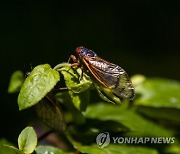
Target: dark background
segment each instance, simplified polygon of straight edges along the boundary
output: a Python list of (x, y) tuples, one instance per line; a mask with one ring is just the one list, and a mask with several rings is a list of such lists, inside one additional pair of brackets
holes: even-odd
[(23, 122), (28, 120), (29, 110), (19, 112), (17, 104), (17, 94), (7, 94), (8, 83), (12, 72), (18, 69), (25, 71), (30, 71), (30, 65), (35, 66), (44, 63), (49, 63), (52, 67), (61, 62), (67, 61), (70, 55), (74, 53), (76, 47), (82, 45), (95, 51), (100, 57), (117, 64), (124, 68), (130, 76), (134, 74), (143, 74), (149, 77), (162, 77), (179, 80), (180, 78), (180, 71), (179, 67), (180, 61), (180, 5), (175, 1), (140, 1), (142, 0), (133, 1), (129, 0), (118, 4), (110, 4), (106, 3), (96, 4), (91, 4), (75, 3), (73, 4), (55, 1), (44, 2), (40, 4), (29, 2), (26, 3), (16, 2), (4, 4), (0, 4), (0, 64), (1, 68), (0, 83), (0, 124), (0, 138), (5, 137), (10, 140), (16, 138), (22, 129), (28, 124)]

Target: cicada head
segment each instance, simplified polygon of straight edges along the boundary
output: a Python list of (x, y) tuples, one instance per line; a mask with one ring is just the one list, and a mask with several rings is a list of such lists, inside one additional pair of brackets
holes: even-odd
[(82, 59), (83, 58), (84, 59), (88, 59), (94, 57), (98, 56), (97, 55), (96, 53), (91, 50), (88, 49), (81, 46), (82, 47), (77, 47), (76, 50), (76, 54)]

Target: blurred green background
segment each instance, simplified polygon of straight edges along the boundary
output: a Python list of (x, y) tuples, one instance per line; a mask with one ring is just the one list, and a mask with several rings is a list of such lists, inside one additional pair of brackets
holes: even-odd
[(25, 119), (31, 114), (26, 111), (18, 112), (17, 98), (17, 94), (8, 94), (7, 91), (9, 80), (12, 72), (18, 69), (28, 71), (33, 67), (39, 64), (48, 63), (53, 67), (57, 64), (68, 60), (69, 56), (74, 53), (76, 46), (84, 46), (95, 51), (100, 57), (117, 64), (124, 68), (130, 76), (138, 73), (143, 74), (149, 77), (157, 76), (162, 77), (179, 80), (180, 78), (179, 68), (180, 64), (180, 46), (179, 42), (180, 32), (180, 5), (175, 1), (132, 1), (130, 0), (117, 4), (110, 3), (88, 4), (74, 2), (74, 4), (56, 1), (52, 1), (40, 3), (30, 1), (21, 3), (16, 1), (12, 3), (0, 3), (0, 52), (1, 73), (0, 82), (0, 95), (1, 99), (0, 104), (0, 119), (1, 123), (0, 132), (0, 138), (5, 137), (10, 140), (16, 139), (21, 130), (27, 125), (22, 122), (29, 120)]

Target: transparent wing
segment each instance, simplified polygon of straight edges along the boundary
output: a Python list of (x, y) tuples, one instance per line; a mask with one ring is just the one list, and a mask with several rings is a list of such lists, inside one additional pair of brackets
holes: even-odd
[(114, 94), (120, 97), (125, 98), (131, 100), (134, 98), (134, 88), (131, 81), (130, 80), (126, 72), (122, 73), (124, 74), (120, 74), (119, 81), (117, 83), (115, 88), (113, 88), (113, 90)]
[(45, 97), (44, 99), (39, 102), (36, 106), (36, 111), (38, 116), (42, 121), (44, 123), (50, 128), (54, 130), (63, 131), (65, 130), (65, 123), (63, 114), (59, 107), (48, 97)]
[(134, 88), (127, 74), (122, 68), (117, 65), (110, 63), (98, 57), (94, 57), (94, 58), (90, 60), (89, 64), (90, 72), (91, 72), (95, 75), (93, 76), (99, 80), (96, 81), (100, 81), (103, 83), (109, 88), (112, 90), (115, 95), (121, 98), (129, 99), (130, 100), (134, 98)]

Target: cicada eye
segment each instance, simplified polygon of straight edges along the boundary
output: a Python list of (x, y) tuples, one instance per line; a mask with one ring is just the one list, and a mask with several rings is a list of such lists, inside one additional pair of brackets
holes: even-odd
[(81, 49), (80, 48), (76, 48), (76, 53), (79, 54), (81, 53)]
[(91, 57), (95, 57), (96, 55), (93, 51), (89, 50), (91, 51), (88, 51), (87, 56)]
[(80, 53), (82, 57), (83, 56), (86, 56), (87, 54), (86, 50), (84, 50), (82, 49)]
[(86, 56), (92, 57), (96, 56), (96, 55), (93, 51), (83, 47), (79, 47), (77, 48), (76, 49), (76, 53), (83, 57), (87, 57)]
[(76, 49), (76, 53), (82, 55), (80, 56), (85, 56), (87, 52), (86, 51), (84, 47), (77, 47)]

